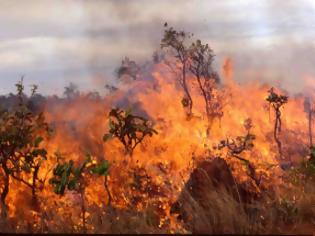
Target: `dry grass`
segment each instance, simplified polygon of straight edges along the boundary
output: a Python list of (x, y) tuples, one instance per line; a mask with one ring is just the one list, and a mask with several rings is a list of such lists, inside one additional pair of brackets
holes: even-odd
[[(88, 233), (113, 234), (140, 234), (147, 233), (151, 234), (180, 233), (238, 234), (312, 234), (315, 230), (315, 186), (313, 181), (306, 181), (297, 186), (286, 183), (282, 186), (281, 194), (271, 194), (267, 191), (261, 199), (250, 204), (241, 203), (223, 188), (216, 189), (211, 187), (202, 196), (202, 201), (196, 200), (185, 187), (181, 195), (182, 206), (180, 215), (182, 219), (174, 220), (176, 214), (170, 219), (166, 220), (164, 224), (160, 226), (160, 217), (155, 210), (154, 206), (149, 204), (143, 211), (139, 212), (131, 208), (126, 210), (105, 206), (101, 207), (91, 203), (87, 204), (87, 226)], [(80, 207), (75, 205), (68, 205), (63, 201), (52, 202), (48, 199), (41, 204), (49, 205), (45, 212), (36, 213), (30, 209), (22, 208), (17, 211), (15, 217), (5, 221), (0, 220), (1, 233), (82, 233), (80, 214)], [(61, 213), (55, 209), (63, 209)]]

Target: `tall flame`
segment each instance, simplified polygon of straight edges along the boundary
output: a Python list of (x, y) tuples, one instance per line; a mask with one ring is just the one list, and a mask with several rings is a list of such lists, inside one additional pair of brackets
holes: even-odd
[[(227, 58), (222, 69), (224, 85), (217, 89), (217, 93), (222, 99), (224, 114), (222, 118), (215, 121), (211, 128), (211, 134), (207, 135), (207, 122), (203, 99), (193, 77), (188, 77), (189, 88), (194, 99), (193, 118), (188, 121), (180, 100), (184, 96), (176, 82), (176, 76), (163, 64), (156, 64), (152, 70), (153, 81), (137, 80), (129, 85), (128, 92), (133, 96), (128, 98), (130, 104), (137, 104), (137, 109), (144, 111), (153, 122), (158, 134), (145, 140), (134, 152), (132, 160), (137, 165), (146, 169), (154, 179), (155, 184), (165, 185), (167, 179), (168, 187), (164, 191), (165, 196), (160, 198), (165, 212), (168, 212), (171, 203), (175, 201), (190, 173), (194, 161), (202, 159), (210, 159), (218, 155), (233, 161), (213, 148), (219, 141), (228, 138), (243, 135), (245, 131), (243, 125), (245, 119), (250, 118), (253, 123), (252, 133), (256, 135), (253, 150), (243, 154), (245, 158), (252, 162), (256, 168), (274, 181), (265, 184), (273, 185), (280, 181), (281, 170), (279, 163), (277, 148), (272, 136), (273, 130), (274, 114), (265, 100), (269, 86), (256, 81), (245, 84), (241, 86), (233, 81), (233, 64), (231, 59)], [(57, 149), (68, 159), (79, 161), (84, 160), (84, 153), (89, 152), (98, 160), (107, 159), (111, 163), (110, 178), (110, 188), (113, 194), (115, 207), (125, 209), (129, 203), (126, 198), (128, 186), (126, 163), (132, 161), (124, 153), (122, 145), (115, 139), (106, 143), (102, 142), (102, 135), (108, 131), (108, 111), (126, 96), (122, 90), (99, 100), (90, 100), (79, 97), (73, 100), (57, 104), (48, 101), (48, 105), (45, 111), (45, 116), (54, 129), (54, 134), (45, 144), (50, 157), (39, 174), (41, 178), (49, 178), (55, 161), (53, 154)], [(282, 111), (283, 130), (281, 137), (286, 154), (286, 158), (296, 161), (301, 160), (305, 154), (304, 148), (308, 141), (307, 117), (303, 109), (304, 97), (291, 97)], [(70, 209), (69, 205), (75, 206), (77, 199), (71, 193), (64, 198), (59, 198), (52, 193), (51, 187), (47, 184), (40, 194), (47, 203), (44, 208), (50, 211), (57, 203), (56, 214), (61, 215)], [(107, 200), (107, 196), (103, 186), (103, 180), (93, 179), (87, 190), (86, 198), (92, 210), (94, 206), (103, 207)], [(18, 186), (10, 192), (8, 199), (12, 217), (22, 214), (24, 207), (19, 192), (26, 193), (28, 189)], [(246, 181), (247, 177), (241, 164), (236, 163), (235, 174), (240, 181)], [(162, 168), (168, 169), (169, 173), (163, 173)], [(293, 149), (296, 143), (300, 146)], [(51, 222), (57, 221), (55, 217)]]

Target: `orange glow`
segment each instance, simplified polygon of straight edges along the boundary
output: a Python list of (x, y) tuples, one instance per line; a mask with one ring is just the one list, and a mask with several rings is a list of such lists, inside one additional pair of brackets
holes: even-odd
[[(241, 163), (228, 157), (222, 152), (212, 148), (223, 139), (244, 135), (245, 131), (243, 125), (245, 119), (250, 118), (253, 123), (252, 133), (256, 135), (253, 151), (244, 152), (243, 157), (253, 163), (259, 172), (264, 174), (268, 180), (265, 185), (280, 184), (281, 179), (276, 177), (281, 175), (282, 171), (279, 167), (278, 153), (273, 137), (274, 114), (265, 100), (269, 86), (263, 85), (258, 82), (252, 82), (241, 86), (233, 81), (233, 68), (231, 59), (226, 59), (222, 71), (224, 84), (217, 87), (216, 95), (222, 98), (224, 115), (220, 120), (216, 119), (211, 128), (211, 134), (207, 136), (207, 120), (204, 105), (204, 101), (192, 77), (188, 78), (189, 84), (194, 101), (193, 112), (193, 118), (188, 121), (181, 103), (183, 95), (182, 91), (176, 83), (175, 75), (163, 64), (156, 64), (152, 71), (153, 81), (147, 81), (141, 80), (132, 82), (127, 92), (120, 90), (104, 99), (94, 101), (80, 98), (47, 108), (45, 112), (45, 117), (55, 128), (53, 135), (44, 145), (48, 151), (50, 159), (45, 163), (40, 173), (40, 178), (51, 177), (51, 169), (55, 162), (53, 155), (56, 150), (60, 151), (68, 159), (72, 159), (79, 162), (84, 160), (84, 153), (89, 152), (98, 161), (106, 158), (111, 164), (109, 184), (113, 197), (113, 206), (123, 209), (132, 205), (128, 197), (131, 193), (129, 188), (130, 180), (126, 163), (134, 167), (143, 167), (153, 178), (152, 182), (163, 189), (159, 190), (164, 193), (159, 198), (164, 216), (160, 220), (161, 227), (166, 218), (170, 218), (174, 228), (179, 227), (169, 213), (170, 205), (175, 201), (190, 173), (193, 160), (210, 159), (218, 155), (228, 160), (234, 167), (234, 173), (240, 182), (249, 180)], [(108, 131), (108, 113), (115, 102), (124, 97), (128, 91), (138, 91), (133, 93), (133, 97), (129, 97), (131, 104), (138, 102), (141, 108), (153, 122), (159, 134), (147, 139), (135, 149), (132, 159), (125, 155), (122, 145), (115, 139), (104, 143), (101, 136)], [(292, 144), (298, 141), (301, 145), (307, 145), (308, 140), (307, 127), (307, 117), (303, 109), (303, 97), (289, 97), (289, 101), (282, 110), (283, 131), (280, 137), (283, 143), (284, 149), (289, 149)], [(68, 205), (77, 206), (77, 197), (70, 193), (62, 198), (55, 195), (47, 182), (45, 187), (39, 195), (42, 199), (46, 199), (43, 205), (44, 209), (54, 208), (56, 201), (58, 206), (55, 210), (62, 215), (71, 209), (79, 210)], [(105, 192), (102, 178), (90, 179), (86, 194), (86, 199), (90, 207), (94, 204), (100, 208), (106, 204), (108, 197)], [(11, 217), (23, 213), (18, 207), (21, 200), (19, 192), (30, 196), (29, 190), (20, 185), (11, 189), (8, 199)], [(145, 208), (145, 200), (136, 208), (140, 211)], [(160, 168), (166, 168), (167, 172), (163, 173)], [(144, 196), (147, 202), (151, 201), (149, 197)], [(76, 217), (74, 212), (71, 217)], [(274, 168), (266, 168), (274, 165)], [(91, 217), (88, 212), (87, 218)], [(56, 220), (52, 219), (51, 224)]]

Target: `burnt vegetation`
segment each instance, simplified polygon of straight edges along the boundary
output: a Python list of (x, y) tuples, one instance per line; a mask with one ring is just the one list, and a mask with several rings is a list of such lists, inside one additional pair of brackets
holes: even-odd
[[(63, 96), (44, 96), (38, 93), (36, 85), (31, 86), (30, 96), (26, 96), (23, 78), (16, 85), (16, 93), (0, 97), (0, 199), (1, 206), (0, 233), (203, 233), (226, 234), (306, 233), (314, 232), (315, 170), (315, 148), (313, 144), (312, 127), (314, 111), (312, 98), (305, 99), (304, 108), (306, 133), (290, 130), (285, 110), (295, 98), (282, 95), (272, 88), (268, 91), (263, 87), (266, 97), (256, 99), (273, 110), (274, 123), (263, 120), (265, 130), (259, 129), (262, 121), (253, 113), (224, 108), (220, 95), (224, 94), (224, 86), (213, 64), (215, 56), (210, 46), (186, 32), (177, 30), (166, 23), (160, 46), (153, 56), (153, 66), (165, 68), (172, 73), (171, 84), (176, 89), (178, 84), (181, 92), (174, 94), (164, 94), (163, 87), (144, 80), (141, 68), (137, 63), (126, 57), (116, 71), (118, 80), (130, 88), (139, 81), (149, 83), (148, 90), (136, 88), (137, 93), (145, 94), (151, 105), (146, 105), (129, 97), (114, 102), (107, 98), (119, 95), (121, 83), (116, 86), (105, 84), (107, 95), (103, 96), (96, 92), (83, 93), (73, 82), (65, 87)], [(300, 156), (300, 161), (291, 164), (290, 168), (280, 168), (282, 158), (292, 156), (284, 147), (290, 145), (300, 145), (300, 140), (308, 144), (305, 151), (308, 155)], [(156, 97), (148, 97), (149, 92), (172, 98), (168, 100), (162, 99), (161, 111), (157, 113), (142, 112), (155, 102)], [(63, 109), (84, 107), (83, 112), (67, 113)], [(297, 134), (293, 142), (284, 135), (290, 131)], [(236, 93), (231, 98), (228, 105), (233, 106), (240, 94)], [(222, 127), (216, 124), (215, 120), (225, 118)], [(51, 116), (61, 109), (58, 119)], [(68, 144), (67, 152), (59, 151)], [(173, 119), (182, 115), (184, 121)], [(268, 116), (267, 110), (260, 116)]]

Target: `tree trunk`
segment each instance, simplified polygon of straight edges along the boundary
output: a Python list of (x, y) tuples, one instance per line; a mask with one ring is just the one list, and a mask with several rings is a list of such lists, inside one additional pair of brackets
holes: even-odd
[(279, 121), (281, 121), (279, 116), (277, 112), (276, 113), (276, 117), (274, 129), (274, 138), (276, 142), (278, 147), (278, 149), (279, 155), (281, 160), (282, 156), (282, 147), (281, 142), (278, 138), (277, 133), (279, 133), (278, 130), (280, 131)]
[(36, 182), (38, 178), (39, 166), (35, 166), (34, 171), (32, 178), (32, 204), (37, 212), (38, 211), (41, 209), (39, 209), (39, 205), (36, 192), (37, 185), (36, 187)]
[(308, 123), (309, 127), (309, 138), (310, 148), (314, 147), (313, 146), (312, 135), (312, 110), (310, 110), (309, 113), (309, 125)]
[(105, 176), (105, 179), (104, 184), (108, 197), (108, 201), (107, 205), (110, 206), (111, 204), (112, 198), (108, 185), (108, 176)]
[(202, 85), (200, 78), (201, 77), (197, 74), (196, 76), (198, 84), (204, 98), (206, 111), (207, 120), (208, 124), (207, 131), (207, 136), (211, 135), (210, 134), (210, 132), (212, 121), (211, 113), (209, 107), (209, 102), (211, 102), (207, 99), (207, 95), (205, 89)]
[(86, 214), (85, 201), (84, 199), (85, 191), (83, 188), (80, 193), (81, 199), (81, 207), (82, 219), (83, 233), (85, 234), (87, 233), (86, 224)]
[(184, 91), (186, 96), (187, 96), (188, 100), (188, 117), (191, 117), (192, 113), (193, 102), (192, 99), (191, 95), (190, 95), (186, 80), (186, 64), (187, 63), (183, 62), (182, 72), (183, 86)]
[(7, 218), (8, 208), (5, 201), (7, 196), (9, 192), (9, 183), (10, 179), (9, 172), (7, 168), (4, 163), (3, 167), (5, 174), (4, 183), (4, 187), (1, 194), (1, 206), (2, 210), (1, 214), (3, 219)]

